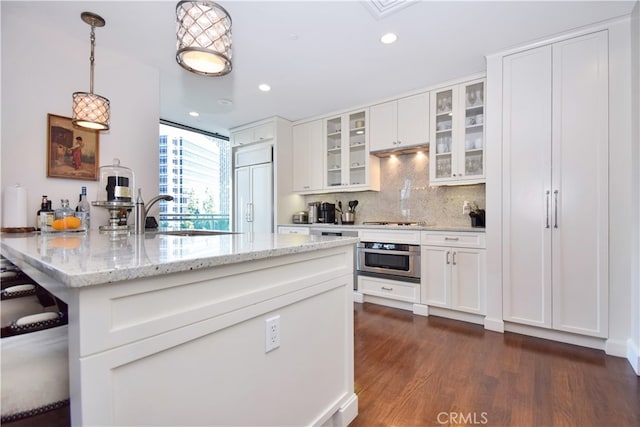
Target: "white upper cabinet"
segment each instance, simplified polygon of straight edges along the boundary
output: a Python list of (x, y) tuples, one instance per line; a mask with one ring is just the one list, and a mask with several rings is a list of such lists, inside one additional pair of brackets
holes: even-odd
[(231, 145), (234, 146), (244, 145), (273, 139), (275, 134), (275, 127), (273, 123), (270, 122), (240, 130), (235, 131), (231, 133)]
[(370, 107), (370, 152), (393, 150), (399, 150), (429, 143), (429, 93), (426, 92)]
[(323, 120), (315, 120), (315, 121), (298, 124), (292, 127), (293, 137), (293, 180), (292, 184), (293, 190), (300, 193), (317, 191), (323, 189), (323, 172), (324, 168), (323, 143)]
[(353, 191), (372, 190), (379, 191), (380, 187), (379, 174), (379, 159), (369, 155), (368, 120), (368, 109), (364, 109), (324, 119), (325, 183), (325, 191)]
[(431, 108), (430, 185), (453, 185), (481, 183), (485, 181), (484, 147), (485, 79), (480, 79), (440, 89), (431, 92)]

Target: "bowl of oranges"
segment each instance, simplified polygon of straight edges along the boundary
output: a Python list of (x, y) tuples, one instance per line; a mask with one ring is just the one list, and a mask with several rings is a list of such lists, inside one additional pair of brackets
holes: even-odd
[(64, 216), (66, 217), (49, 219), (46, 223), (43, 221), (44, 226), (41, 227), (42, 232), (50, 233), (71, 232), (86, 231), (86, 229), (80, 218), (73, 216)]

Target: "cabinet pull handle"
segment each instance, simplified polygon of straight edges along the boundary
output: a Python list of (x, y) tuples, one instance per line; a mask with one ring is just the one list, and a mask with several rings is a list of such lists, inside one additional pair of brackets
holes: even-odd
[(450, 264), (450, 260), (449, 255), (450, 257), (450, 253), (448, 250), (446, 253), (446, 264), (448, 265)]
[(454, 251), (452, 255), (452, 263), (453, 265), (457, 265), (456, 262), (456, 256), (457, 252)]
[(453, 237), (445, 236), (445, 241), (458, 241), (459, 239), (459, 237)]
[(550, 190), (546, 190), (545, 195), (546, 193), (546, 213), (545, 228), (550, 228), (549, 215), (550, 217)]
[(248, 205), (247, 206), (246, 221), (249, 222), (253, 222), (253, 203), (250, 202), (246, 204)]
[(393, 288), (382, 286), (381, 289), (387, 291), (393, 291)]
[(558, 196), (559, 190), (555, 189), (557, 190), (554, 190), (555, 213), (554, 216), (555, 216), (554, 221), (554, 228), (558, 229)]

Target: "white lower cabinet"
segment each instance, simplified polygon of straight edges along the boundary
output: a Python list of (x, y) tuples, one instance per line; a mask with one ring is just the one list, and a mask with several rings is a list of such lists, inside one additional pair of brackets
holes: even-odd
[(420, 284), (417, 283), (403, 282), (365, 276), (358, 276), (358, 291), (363, 294), (412, 303), (420, 303)]
[[(484, 235), (470, 233), (465, 235), (456, 233), (431, 235), (427, 232), (423, 232), (423, 242), (434, 243), (421, 246), (421, 282), (422, 286), (421, 299), (422, 304), (477, 314), (484, 314), (485, 307), (486, 269), (486, 250), (481, 247), (467, 247), (473, 245), (468, 242), (478, 241), (478, 246), (484, 246)], [(459, 246), (454, 245), (457, 241), (461, 242)]]

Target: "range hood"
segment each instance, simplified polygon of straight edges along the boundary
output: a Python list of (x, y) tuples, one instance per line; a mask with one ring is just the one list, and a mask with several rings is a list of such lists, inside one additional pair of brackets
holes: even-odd
[(380, 158), (389, 157), (393, 155), (398, 155), (411, 154), (419, 152), (423, 152), (427, 155), (429, 148), (429, 144), (422, 144), (408, 147), (400, 148), (395, 148), (383, 150), (370, 151), (370, 154)]

